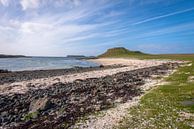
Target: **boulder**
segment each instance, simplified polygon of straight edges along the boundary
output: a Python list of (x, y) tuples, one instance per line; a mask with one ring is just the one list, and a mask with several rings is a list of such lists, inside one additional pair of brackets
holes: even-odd
[(29, 111), (31, 112), (44, 111), (50, 108), (52, 104), (51, 103), (50, 99), (46, 97), (42, 98), (40, 98), (32, 101), (30, 104)]

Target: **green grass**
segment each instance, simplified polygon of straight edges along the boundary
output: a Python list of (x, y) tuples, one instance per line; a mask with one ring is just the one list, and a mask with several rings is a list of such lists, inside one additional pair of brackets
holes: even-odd
[[(129, 108), (128, 114), (129, 113), (123, 121), (121, 121), (120, 125), (115, 128), (126, 129), (128, 128), (133, 129), (173, 129), (177, 128), (180, 129), (188, 129), (193, 128), (189, 125), (193, 124), (194, 126), (194, 117), (189, 117), (187, 118), (180, 115), (181, 112), (184, 112), (189, 113), (194, 115), (194, 105), (189, 106), (185, 106), (180, 103), (186, 100), (190, 100), (194, 98), (194, 82), (188, 82), (188, 77), (190, 76), (194, 76), (194, 65), (191, 66), (187, 66), (179, 68), (177, 72), (165, 79), (169, 82), (169, 83), (165, 85), (158, 86), (158, 88), (152, 90), (141, 98), (140, 103), (139, 105), (130, 109)], [(158, 55), (150, 56), (152, 55), (141, 57), (141, 59), (166, 59), (187, 60), (192, 61), (192, 64), (194, 64), (194, 55), (190, 54), (186, 55), (177, 55), (173, 54), (175, 55)]]
[(27, 121), (38, 117), (39, 113), (40, 112), (33, 112), (26, 114), (22, 119), (22, 120)]

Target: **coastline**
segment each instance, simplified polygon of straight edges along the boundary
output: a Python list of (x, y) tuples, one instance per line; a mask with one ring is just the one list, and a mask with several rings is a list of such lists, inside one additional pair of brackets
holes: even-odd
[(99, 70), (106, 69), (111, 69), (115, 68), (122, 67), (121, 65), (111, 65), (107, 66), (103, 66), (85, 67), (78, 67), (63, 69), (57, 69), (39, 70), (34, 70), (16, 71), (12, 71), (2, 70), (2, 72), (0, 72), (0, 85), (4, 84), (5, 83), (10, 83), (22, 81), (26, 81), (34, 79), (47, 78), (56, 76), (65, 75), (76, 73), (80, 73), (83, 72)]
[[(143, 91), (140, 86), (147, 84), (146, 79), (153, 79), (153, 75), (160, 75), (162, 76), (168, 74), (168, 70), (172, 70), (178, 67), (183, 62), (162, 60), (146, 60), (111, 59), (103, 59), (104, 63), (102, 63), (103, 67), (91, 68), (83, 68), (75, 70), (64, 71), (59, 74), (58, 73), (62, 70), (28, 71), (25, 73), (32, 77), (29, 79), (18, 79), (17, 81), (10, 83), (2, 83), (0, 86), (1, 98), (0, 102), (2, 106), (0, 109), (1, 113), (7, 109), (7, 116), (3, 116), (7, 122), (2, 122), (1, 126), (5, 128), (13, 127), (17, 129), (18, 128), (41, 127), (45, 128), (54, 127), (59, 127), (64, 126), (65, 121), (65, 129), (73, 126), (78, 119), (86, 114), (101, 110), (108, 109), (117, 103), (124, 103), (133, 98), (142, 95)], [(38, 107), (32, 104), (40, 101), (45, 103), (43, 107)], [(43, 74), (42, 78), (39, 76), (35, 76), (35, 72), (38, 75), (42, 72), (46, 72), (48, 74)], [(22, 72), (17, 75), (26, 76)], [(38, 116), (33, 116), (35, 112)], [(18, 113), (21, 115), (12, 115)], [(45, 119), (48, 123), (45, 125)], [(13, 107), (12, 101), (15, 102)], [(49, 76), (52, 72), (53, 76)], [(96, 60), (99, 64), (99, 59)], [(33, 72), (34, 76), (31, 76)], [(72, 119), (69, 119), (71, 115)], [(72, 114), (77, 114), (73, 116)], [(55, 71), (57, 74), (54, 74)]]

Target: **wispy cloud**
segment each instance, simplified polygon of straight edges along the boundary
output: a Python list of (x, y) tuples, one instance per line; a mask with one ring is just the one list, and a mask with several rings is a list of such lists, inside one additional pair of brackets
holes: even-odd
[(7, 6), (11, 3), (10, 2), (9, 0), (0, 0), (0, 4), (2, 4), (3, 6)]
[(20, 4), (21, 4), (23, 10), (34, 8), (37, 8), (39, 6), (40, 2), (40, 0), (21, 0)]
[(137, 25), (152, 21), (164, 18), (175, 15), (187, 12), (192, 11), (194, 10), (194, 8), (189, 8), (191, 9), (187, 9), (179, 11), (178, 11), (171, 13), (167, 14), (154, 17), (143, 20), (132, 24), (133, 25)]
[[(85, 4), (81, 3), (77, 0), (69, 1), (74, 5), (75, 9), (70, 9), (63, 11), (58, 12), (60, 13), (53, 13), (52, 11), (44, 13), (32, 15), (30, 14), (40, 10), (42, 5), (40, 4), (47, 4), (37, 0), (21, 0), (22, 10), (31, 15), (31, 17), (27, 19), (12, 19), (6, 22), (6, 26), (0, 26), (0, 33), (4, 34), (4, 39), (0, 39), (1, 41), (1, 46), (0, 51), (3, 51), (5, 49), (9, 49), (10, 44), (12, 44), (12, 47), (15, 46), (15, 52), (18, 53), (23, 48), (22, 52), (28, 54), (32, 53), (34, 55), (41, 55), (56, 54), (58, 53), (49, 53), (53, 52), (53, 48), (59, 48), (62, 44), (68, 46), (68, 44), (83, 41), (81, 40), (86, 40), (96, 37), (94, 38), (100, 37), (103, 32), (103, 28), (115, 23), (117, 21), (111, 21), (107, 20), (106, 22), (103, 21), (95, 23), (84, 23), (86, 21), (102, 11), (113, 5), (112, 3), (107, 5), (107, 1), (98, 2), (94, 5), (94, 1), (85, 2)], [(117, 13), (112, 11), (112, 17), (119, 15)], [(35, 11), (28, 11), (28, 9), (32, 9)], [(15, 34), (14, 36), (10, 37), (14, 32)], [(37, 48), (42, 50), (37, 51)], [(102, 32), (100, 31), (101, 27), (102, 28)], [(6, 40), (10, 38), (12, 40)], [(66, 3), (61, 3), (62, 5)], [(62, 2), (66, 1), (61, 1)]]
[(185, 31), (194, 31), (194, 23), (183, 23), (185, 24), (181, 24), (168, 27), (161, 28), (153, 30), (146, 32), (140, 34), (135, 37), (136, 39), (145, 38), (150, 38), (150, 37), (152, 38), (156, 36), (165, 36), (165, 35), (169, 36), (169, 34), (180, 33), (182, 32), (185, 33)]
[(154, 42), (156, 43), (143, 43), (139, 45), (137, 45), (137, 49), (141, 51), (148, 52), (150, 51), (148, 50), (152, 50), (152, 54), (157, 54), (164, 53), (168, 54), (166, 53), (172, 53), (170, 52), (174, 49), (175, 50), (180, 49), (179, 46), (179, 45), (168, 43), (168, 46), (165, 42), (165, 45), (158, 42)]
[[(190, 17), (184, 17), (184, 20), (177, 19), (178, 23), (166, 20), (166, 21), (162, 27), (149, 24), (150, 21), (155, 22), (155, 25), (159, 25), (158, 23), (159, 19), (183, 13), (193, 13), (194, 8), (189, 6), (181, 7), (177, 7), (171, 10), (181, 10), (172, 13), (161, 15), (161, 11), (170, 12), (165, 10), (169, 7), (163, 8), (160, 6), (160, 10), (156, 10), (153, 12), (148, 12), (149, 8), (153, 9), (153, 5), (161, 5), (161, 0), (156, 1), (152, 0), (148, 2), (141, 0), (134, 1), (134, 0), (127, 1), (95, 0), (12, 0), (0, 0), (0, 12), (1, 16), (0, 23), (0, 53), (22, 54), (29, 55), (47, 55), (60, 56), (74, 52), (83, 54), (88, 53), (94, 53), (92, 49), (103, 47), (97, 52), (99, 52), (107, 48), (119, 45), (132, 46), (136, 46), (135, 42), (150, 37), (155, 37), (185, 31), (189, 32), (193, 27), (192, 23), (191, 23), (194, 18)], [(130, 24), (138, 19), (142, 19), (146, 16), (157, 16), (137, 22), (132, 25)], [(148, 23), (147, 26), (137, 26), (144, 23)], [(182, 8), (188, 8), (183, 11)], [(141, 13), (144, 15), (137, 15)], [(176, 5), (176, 2), (172, 3)]]

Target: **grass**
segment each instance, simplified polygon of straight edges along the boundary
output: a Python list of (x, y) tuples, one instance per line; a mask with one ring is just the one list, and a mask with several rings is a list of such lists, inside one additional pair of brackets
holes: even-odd
[(40, 112), (33, 112), (26, 114), (22, 119), (22, 120), (27, 121), (38, 117), (39, 113)]
[[(186, 100), (190, 100), (194, 98), (194, 82), (189, 82), (188, 79), (189, 76), (194, 76), (194, 55), (190, 54), (186, 55), (177, 55), (173, 54), (175, 55), (152, 55), (141, 57), (141, 59), (166, 59), (187, 60), (192, 61), (192, 66), (187, 66), (179, 68), (178, 71), (173, 74), (167, 78), (166, 79), (169, 83), (165, 85), (162, 85), (155, 89), (154, 89), (142, 97), (139, 105), (130, 109), (129, 108), (128, 114), (120, 124), (117, 128), (124, 129), (130, 128), (131, 129), (177, 129), (175, 128), (182, 129), (192, 129), (191, 125), (194, 125), (194, 104), (189, 106), (185, 106), (180, 103)], [(181, 115), (181, 112), (188, 113), (188, 115), (186, 116)]]

